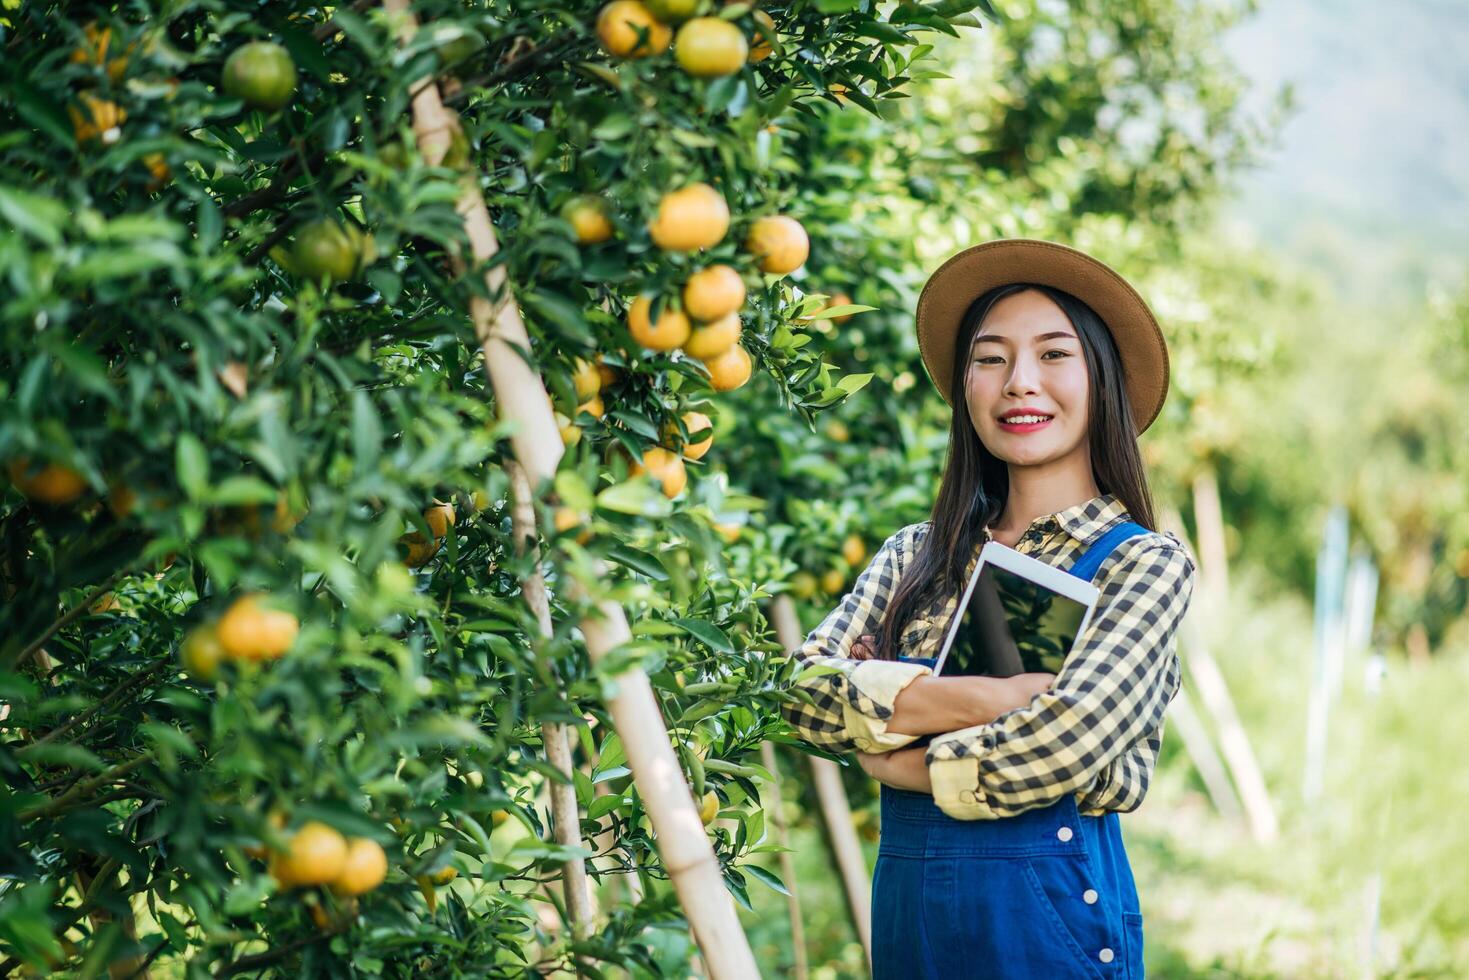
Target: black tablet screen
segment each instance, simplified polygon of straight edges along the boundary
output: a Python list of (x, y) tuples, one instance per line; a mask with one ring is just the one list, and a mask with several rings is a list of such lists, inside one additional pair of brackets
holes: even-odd
[(1024, 672), (1058, 672), (1076, 638), (1087, 610), (1084, 604), (999, 567), (986, 563), (974, 588), (941, 671), (943, 675), (1009, 676)]

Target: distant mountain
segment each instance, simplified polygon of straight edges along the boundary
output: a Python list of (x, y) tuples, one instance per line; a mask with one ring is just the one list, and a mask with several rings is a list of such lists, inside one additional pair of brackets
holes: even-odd
[(1410, 300), (1422, 295), (1424, 281), (1460, 282), (1469, 263), (1469, 0), (1259, 0), (1258, 11), (1225, 37), (1225, 48), (1255, 84), (1250, 108), (1262, 113), (1283, 82), (1295, 84), (1297, 110), (1280, 134), (1280, 144), (1258, 171), (1241, 176), (1239, 193), (1225, 215), (1252, 228), (1261, 239), (1325, 272), (1352, 300)]

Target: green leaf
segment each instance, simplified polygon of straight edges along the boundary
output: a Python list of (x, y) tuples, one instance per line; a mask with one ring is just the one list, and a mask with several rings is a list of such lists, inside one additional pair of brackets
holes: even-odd
[(843, 377), (836, 383), (835, 387), (848, 395), (854, 394), (866, 385), (875, 376), (871, 373), (864, 374), (850, 374)]
[(626, 798), (619, 794), (608, 794), (595, 799), (587, 808), (587, 820), (596, 820), (616, 810), (627, 802)]
[(209, 473), (209, 464), (206, 450), (198, 438), (191, 433), (181, 434), (176, 444), (176, 468), (179, 484), (191, 499), (200, 500), (204, 498), (208, 489)]
[(69, 220), (67, 207), (52, 199), (7, 186), (0, 186), (0, 216), (21, 231), (49, 245), (55, 246), (62, 240), (61, 230)]
[(780, 878), (773, 873), (755, 864), (743, 864), (740, 869), (777, 892), (784, 895), (790, 895), (789, 891)]
[(608, 557), (617, 562), (657, 581), (669, 581), (669, 573), (655, 556), (624, 545), (617, 545), (608, 552)]
[(672, 503), (647, 479), (630, 479), (605, 489), (598, 494), (596, 500), (598, 506), (615, 512), (651, 518), (666, 516), (672, 511)]
[(697, 639), (717, 652), (733, 654), (736, 648), (726, 634), (715, 625), (701, 620), (675, 617), (672, 621)]

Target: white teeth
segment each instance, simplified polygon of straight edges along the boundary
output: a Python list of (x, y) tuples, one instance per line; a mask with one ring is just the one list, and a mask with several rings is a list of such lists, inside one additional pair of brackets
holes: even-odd
[(1020, 416), (1014, 416), (1003, 419), (1004, 422), (1011, 424), (1028, 424), (1046, 421), (1052, 418), (1051, 416), (1037, 415), (1024, 415)]

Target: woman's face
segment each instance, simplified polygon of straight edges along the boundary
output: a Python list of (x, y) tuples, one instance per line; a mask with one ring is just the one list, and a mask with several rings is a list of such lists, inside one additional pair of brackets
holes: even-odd
[[(1080, 341), (1067, 315), (1048, 297), (1039, 291), (1029, 290), (1007, 296), (994, 305), (976, 333), (967, 370), (966, 399), (970, 418), (982, 443), (996, 457), (1015, 466), (1041, 466), (1088, 453), (1089, 377)], [(1017, 412), (1042, 418), (1023, 421), (1012, 421)]]

